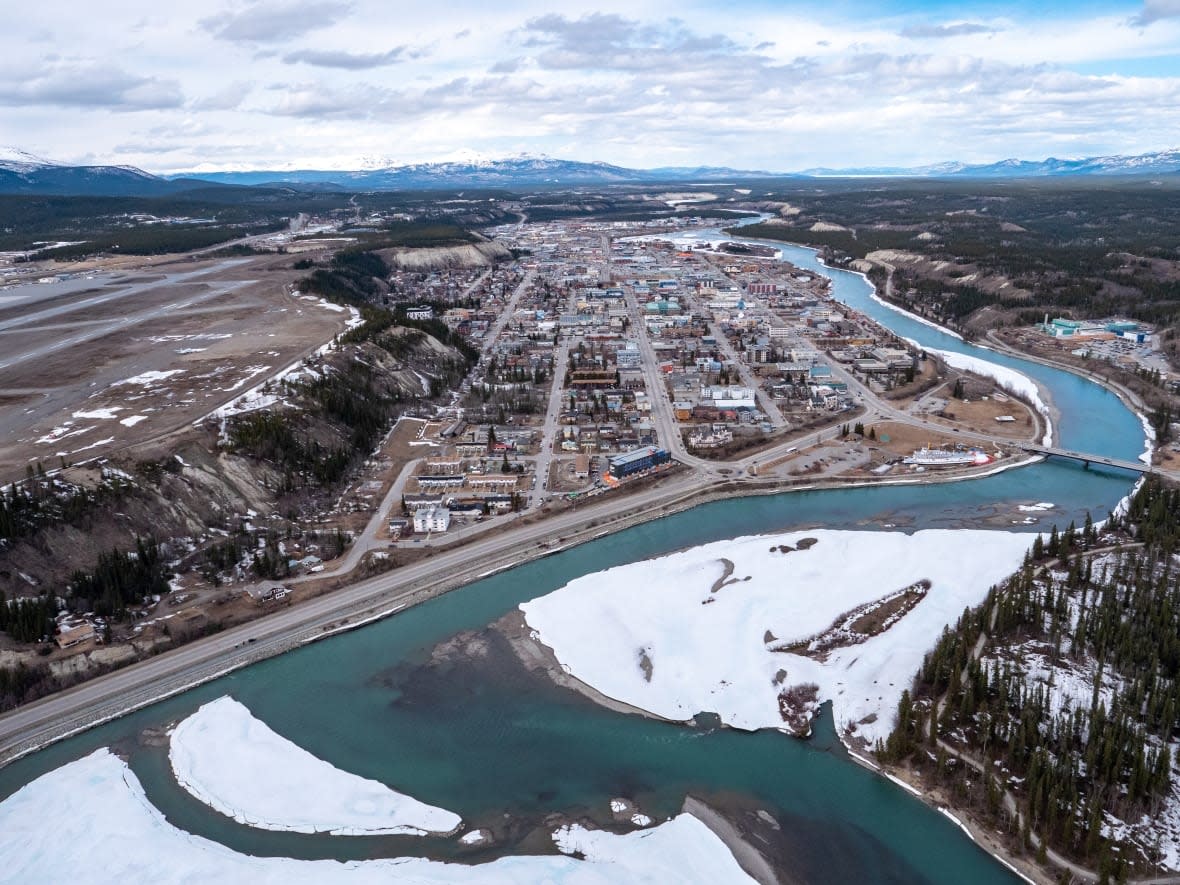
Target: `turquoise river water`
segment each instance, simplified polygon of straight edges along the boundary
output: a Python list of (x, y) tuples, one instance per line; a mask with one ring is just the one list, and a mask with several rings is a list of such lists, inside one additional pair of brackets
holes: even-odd
[[(399, 837), (332, 837), (265, 832), (238, 825), (188, 797), (171, 780), (164, 751), (139, 739), (143, 731), (175, 721), (215, 697), (230, 693), (278, 732), (346, 770), (380, 780), (424, 801), (453, 810), (472, 823), (502, 821), (506, 812), (520, 821), (521, 836), (550, 813), (601, 815), (612, 796), (631, 796), (653, 817), (676, 814), (686, 794), (723, 797), (771, 811), (788, 836), (792, 879), (803, 882), (914, 883), (1008, 883), (1016, 879), (948, 820), (884, 779), (848, 760), (825, 718), (812, 741), (802, 742), (773, 732), (745, 733), (709, 726), (709, 716), (691, 728), (603, 710), (525, 671), (496, 649), (488, 658), (430, 663), (431, 649), (462, 630), (480, 630), (522, 602), (557, 588), (577, 576), (713, 540), (813, 526), (867, 530), (972, 527), (1029, 531), (1105, 515), (1132, 487), (1134, 475), (1050, 461), (967, 482), (816, 491), (724, 500), (634, 528), (491, 577), (377, 623), (259, 664), (42, 750), (0, 770), (0, 798), (48, 770), (109, 744), (126, 751), (150, 798), (176, 825), (253, 854), (347, 859), (422, 853), (445, 858), (455, 853), (452, 840)], [(833, 279), (835, 297), (924, 346), (969, 352), (1035, 377), (1060, 413), (1056, 438), (1069, 448), (1133, 460), (1144, 450), (1142, 424), (1113, 394), (1077, 376), (966, 344), (871, 300), (871, 286), (858, 274), (822, 267), (811, 250), (787, 246), (784, 259)], [(1043, 501), (1057, 505), (1037, 526), (1024, 526), (1015, 505)], [(510, 839), (483, 857), (530, 850)], [(691, 236), (720, 239), (716, 230)]]

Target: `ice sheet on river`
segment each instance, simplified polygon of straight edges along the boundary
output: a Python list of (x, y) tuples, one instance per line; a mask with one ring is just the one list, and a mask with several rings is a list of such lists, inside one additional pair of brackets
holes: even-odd
[(0, 857), (4, 858), (4, 877), (13, 882), (108, 882), (123, 885), (184, 885), (195, 882), (248, 882), (254, 885), (320, 885), (368, 883), (524, 883), (545, 882), (596, 885), (636, 882), (752, 883), (720, 840), (697, 819), (685, 813), (658, 827), (618, 836), (575, 826), (560, 828), (553, 837), (559, 851), (584, 853), (585, 861), (561, 855), (509, 857), (473, 867), (418, 858), (381, 859), (345, 862), (250, 856), (172, 826), (147, 798), (137, 778), (121, 759), (103, 749), (40, 777), (0, 804)]
[(460, 816), (399, 793), (378, 782), (337, 769), (271, 730), (242, 704), (227, 696), (209, 703), (181, 722), (171, 733), (170, 756), (173, 771), (180, 785), (210, 807), (242, 823), (264, 829), (303, 832), (329, 832), (336, 835), (449, 833), (461, 824)]
[[(927, 530), (914, 533), (813, 530), (723, 541), (581, 577), (553, 593), (520, 605), (528, 623), (570, 674), (610, 697), (669, 719), (685, 721), (699, 712), (716, 712), (726, 724), (741, 728), (784, 727), (779, 696), (795, 685), (817, 684), (819, 701), (832, 699), (837, 727), (856, 724), (856, 733), (871, 742), (890, 731), (898, 701), (945, 625), (953, 624), (965, 607), (981, 602), (990, 587), (1018, 569), (1033, 535), (977, 530)], [(860, 643), (829, 649), (824, 660), (774, 649), (821, 634), (845, 615), (925, 579), (932, 583), (926, 595), (893, 626)], [(796, 549), (806, 537), (817, 541), (808, 549), (780, 550), (781, 545)]]

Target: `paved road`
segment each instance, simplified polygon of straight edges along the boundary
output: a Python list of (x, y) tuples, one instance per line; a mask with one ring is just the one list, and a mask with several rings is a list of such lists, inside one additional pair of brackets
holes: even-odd
[(554, 353), (554, 365), (552, 382), (538, 454), (535, 460), (534, 476), (536, 477), (536, 484), (530, 507), (534, 509), (541, 507), (549, 492), (550, 468), (553, 460), (560, 415), (565, 398), (564, 381), (569, 355), (571, 339), (567, 337), (562, 339)]
[(644, 315), (634, 294), (628, 291), (624, 299), (632, 316), (632, 328), (640, 347), (646, 389), (651, 408), (651, 417), (657, 432), (660, 445), (677, 460), (689, 465), (707, 470), (712, 464), (687, 452), (672, 407), (668, 391), (659, 367), (659, 362), (647, 331)]
[(491, 352), (507, 324), (515, 313), (521, 298), (532, 282), (536, 275), (536, 270), (530, 270), (524, 276), (495, 322), (489, 329), (485, 337), (481, 350), (485, 357)]
[(230, 670), (273, 655), (323, 634), (324, 629), (341, 625), (342, 619), (356, 621), (423, 600), (455, 586), (459, 586), (582, 538), (587, 539), (613, 529), (637, 510), (660, 511), (673, 502), (687, 499), (708, 486), (699, 476), (689, 473), (652, 488), (640, 490), (627, 497), (605, 497), (602, 501), (511, 530), (457, 549), (438, 553), (425, 560), (275, 612), (260, 619), (205, 638), (0, 715), (0, 760), (8, 761), (28, 749), (161, 699)]
[(736, 351), (729, 339), (716, 321), (710, 318), (708, 322), (709, 329), (727, 358), (736, 368), (743, 384), (754, 392), (757, 400), (767, 418), (775, 428), (783, 428), (787, 423), (777, 405), (769, 394), (754, 376), (747, 362)]
[(322, 579), (335, 574), (344, 575), (350, 573), (360, 562), (367, 553), (376, 550), (388, 550), (389, 543), (377, 540), (377, 534), (380, 528), (389, 517), (390, 510), (395, 503), (399, 503), (408, 482), (423, 459), (418, 458), (408, 462), (402, 469), (361, 533), (354, 541), (344, 556), (327, 564), (326, 573), (306, 575), (291, 580), (286, 583), (293, 584)]

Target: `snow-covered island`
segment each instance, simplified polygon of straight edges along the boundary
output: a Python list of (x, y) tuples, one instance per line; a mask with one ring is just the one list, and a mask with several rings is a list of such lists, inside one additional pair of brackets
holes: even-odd
[[(473, 866), (416, 858), (393, 858), (344, 862), (251, 856), (174, 827), (149, 801), (133, 772), (106, 748), (43, 775), (0, 803), (0, 857), (4, 857), (7, 882), (151, 882), (155, 885), (183, 885), (194, 882), (248, 882), (254, 885), (360, 885), (401, 882), (500, 885), (541, 882), (593, 885), (671, 882), (710, 885), (753, 883), (723, 843), (698, 819), (686, 813), (656, 827), (619, 836), (569, 825), (552, 833), (557, 855), (507, 857)], [(258, 791), (260, 785), (249, 768), (243, 768), (243, 784)]]
[(227, 696), (208, 703), (177, 725), (170, 735), (170, 761), (178, 783), (202, 802), (241, 823), (264, 829), (307, 833), (326, 832), (336, 835), (354, 835), (451, 833), (462, 823), (459, 816), (397, 792), (380, 783), (338, 769), (271, 730), (239, 702)]
[(953, 624), (965, 607), (981, 603), (990, 588), (1016, 570), (1031, 542), (1030, 534), (972, 530), (927, 530), (914, 533), (816, 530), (722, 541), (581, 577), (558, 590), (519, 606), (536, 639), (550, 647), (566, 672), (608, 697), (671, 720), (687, 721), (700, 712), (716, 712), (726, 724), (743, 729), (776, 728), (807, 735), (811, 717), (822, 702), (831, 699), (837, 728), (871, 744), (888, 734), (900, 696), (945, 626)]

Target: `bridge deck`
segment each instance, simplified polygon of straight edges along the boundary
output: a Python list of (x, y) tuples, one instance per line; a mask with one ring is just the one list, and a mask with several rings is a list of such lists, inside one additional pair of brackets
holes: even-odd
[(1076, 452), (1059, 448), (1029, 444), (1024, 444), (1019, 447), (1026, 452), (1050, 456), (1067, 458), (1089, 464), (1111, 466), (1142, 474), (1153, 471), (1153, 467), (1140, 461), (1131, 461)]

